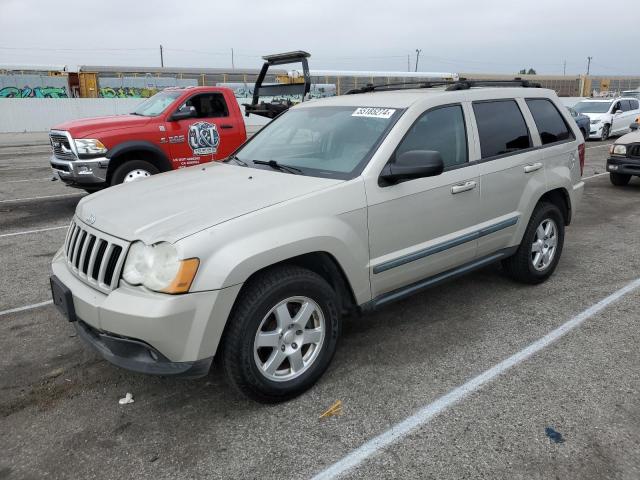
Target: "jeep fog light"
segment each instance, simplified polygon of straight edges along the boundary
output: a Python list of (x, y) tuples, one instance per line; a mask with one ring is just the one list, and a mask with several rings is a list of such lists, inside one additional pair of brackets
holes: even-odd
[(188, 291), (197, 271), (199, 260), (194, 258), (179, 261), (177, 251), (173, 245), (163, 242), (150, 246), (139, 241), (132, 244), (129, 250), (122, 275), (124, 280), (133, 285), (142, 285), (152, 290), (167, 293), (184, 293)]

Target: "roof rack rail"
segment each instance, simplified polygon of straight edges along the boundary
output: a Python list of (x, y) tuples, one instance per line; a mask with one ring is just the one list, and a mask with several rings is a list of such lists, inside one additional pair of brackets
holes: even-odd
[(470, 80), (465, 78), (461, 78), (456, 81), (418, 81), (375, 85), (370, 83), (363, 87), (347, 91), (346, 94), (352, 94), (365, 93), (377, 91), (387, 91), (422, 88), (430, 88), (440, 86), (447, 86), (446, 91), (465, 90), (475, 87), (512, 87), (535, 88), (541, 88), (541, 84), (537, 82), (533, 82), (517, 77), (511, 80)]

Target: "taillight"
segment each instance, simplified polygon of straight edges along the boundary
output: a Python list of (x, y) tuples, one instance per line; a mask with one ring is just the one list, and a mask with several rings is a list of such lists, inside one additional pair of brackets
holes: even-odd
[(583, 143), (578, 146), (579, 159), (581, 176), (582, 176), (584, 171), (585, 157), (585, 152), (586, 150), (585, 143)]

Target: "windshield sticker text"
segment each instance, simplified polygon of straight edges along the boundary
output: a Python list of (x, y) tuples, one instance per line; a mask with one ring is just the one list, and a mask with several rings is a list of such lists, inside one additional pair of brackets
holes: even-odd
[(394, 114), (396, 110), (387, 108), (365, 107), (359, 107), (353, 112), (352, 116), (356, 117), (360, 117), (379, 118), (388, 119)]

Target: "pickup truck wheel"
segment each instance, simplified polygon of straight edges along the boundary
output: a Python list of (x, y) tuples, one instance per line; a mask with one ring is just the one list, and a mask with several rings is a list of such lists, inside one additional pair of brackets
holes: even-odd
[(562, 213), (556, 205), (542, 202), (538, 204), (534, 210), (520, 245), (515, 254), (502, 262), (504, 270), (514, 279), (522, 283), (533, 284), (541, 283), (552, 275), (559, 261), (563, 246), (564, 238), (564, 219)]
[(142, 160), (130, 160), (117, 167), (113, 174), (111, 181), (112, 186), (122, 183), (126, 183), (141, 180), (155, 174), (159, 173), (159, 171), (152, 163)]
[(312, 271), (293, 266), (282, 266), (257, 275), (249, 281), (238, 298), (227, 324), (221, 347), (221, 360), (227, 378), (240, 392), (259, 402), (272, 403), (288, 400), (310, 388), (326, 370), (334, 354), (341, 327), (340, 317), (338, 313), (336, 293), (324, 279)]
[(613, 185), (618, 186), (626, 186), (629, 182), (631, 178), (631, 175), (625, 174), (614, 173), (610, 173), (610, 180)]

